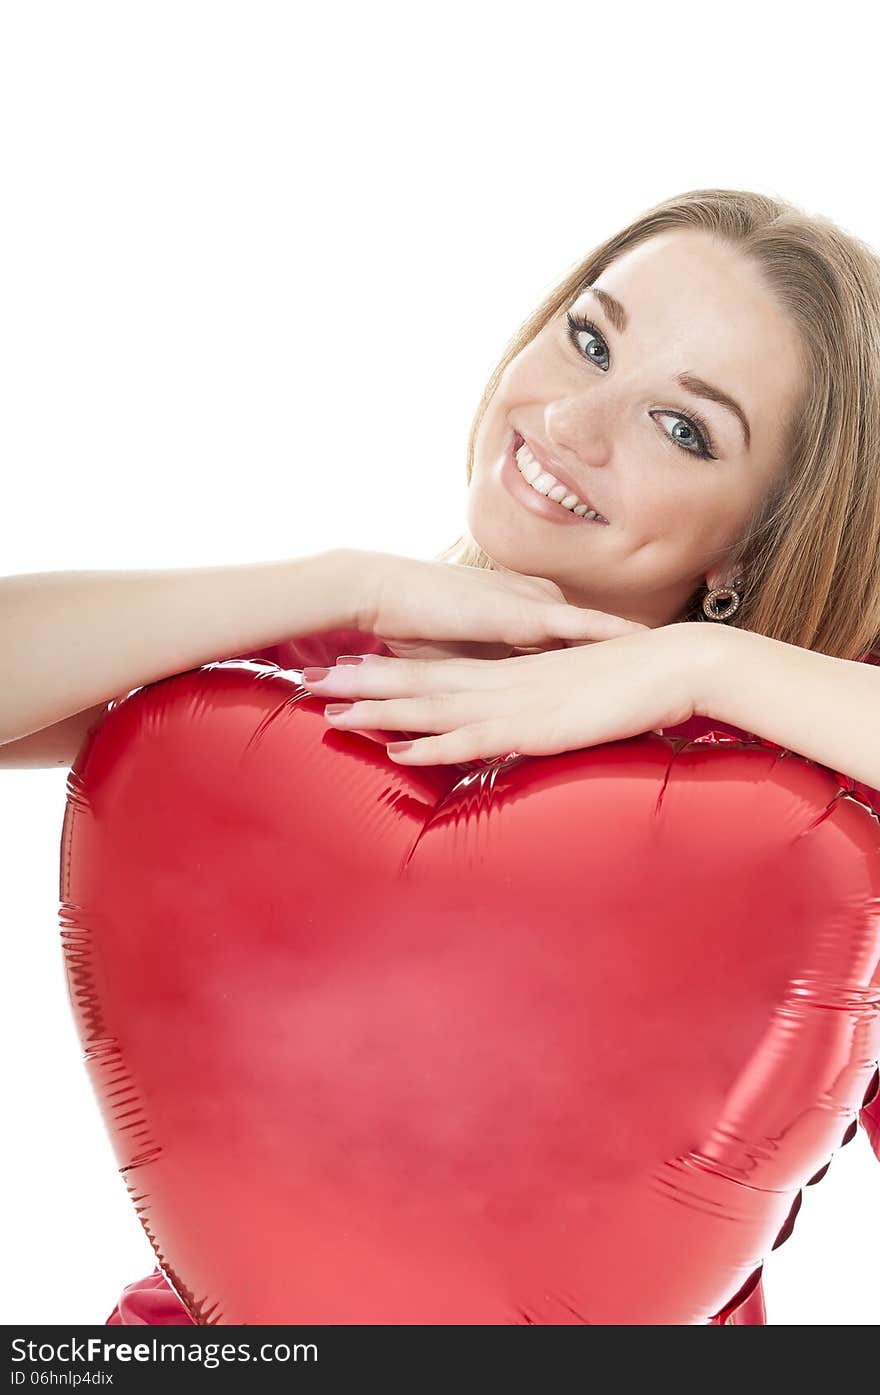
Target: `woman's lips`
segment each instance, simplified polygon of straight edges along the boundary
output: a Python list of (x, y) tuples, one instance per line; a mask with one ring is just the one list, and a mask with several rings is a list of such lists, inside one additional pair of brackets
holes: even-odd
[(541, 468), (551, 474), (559, 483), (565, 487), (567, 492), (575, 495), (592, 510), (597, 513), (602, 514), (595, 504), (584, 494), (580, 486), (575, 484), (562, 468), (548, 458), (532, 441), (525, 438), (519, 432), (515, 430), (514, 441), (514, 455), (524, 441)]
[[(511, 438), (501, 466), (500, 476), (501, 482), (511, 496), (535, 515), (560, 526), (577, 526), (582, 529), (586, 527), (597, 529), (609, 526), (571, 513), (559, 504), (534, 490), (523, 478), (516, 463), (515, 452), (523, 438), (516, 432)], [(567, 484), (565, 480), (560, 479), (560, 483)]]

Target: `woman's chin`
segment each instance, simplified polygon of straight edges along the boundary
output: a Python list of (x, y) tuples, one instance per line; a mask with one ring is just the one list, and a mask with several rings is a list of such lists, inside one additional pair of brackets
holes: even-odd
[(473, 518), (469, 512), (466, 521), (466, 534), (479, 549), (489, 558), (493, 565), (518, 570), (523, 569), (516, 565), (517, 559), (521, 557), (522, 547), (517, 545), (517, 539), (509, 535), (495, 523), (487, 522), (481, 517), (479, 511), (474, 511)]
[(535, 539), (534, 530), (515, 515), (509, 517), (503, 497), (500, 501), (490, 489), (472, 485), (468, 495), (466, 514), (466, 530), (473, 542), (498, 566), (527, 575), (546, 576), (547, 550)]

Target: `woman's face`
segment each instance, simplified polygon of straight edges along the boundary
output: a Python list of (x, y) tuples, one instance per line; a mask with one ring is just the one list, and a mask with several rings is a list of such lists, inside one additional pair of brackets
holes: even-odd
[[(664, 233), (623, 255), (593, 283), (621, 304), (627, 327), (620, 324), (620, 312), (587, 290), (566, 306), (506, 368), (477, 433), (466, 515), (469, 533), (498, 566), (555, 581), (570, 602), (610, 612), (654, 626), (673, 622), (699, 586), (725, 584), (733, 578), (712, 561), (718, 550), (736, 540), (775, 477), (785, 468), (784, 424), (800, 397), (803, 369), (796, 333), (749, 263), (731, 247), (700, 231)], [(523, 452), (513, 453), (523, 436), (545, 468), (536, 492), (519, 471), (517, 458), (534, 479), (538, 468)], [(608, 521), (591, 521), (552, 501), (559, 496), (582, 512), (585, 502)], [(735, 402), (743, 413), (703, 396), (707, 384)], [(569, 327), (565, 313), (588, 320), (594, 328)]]

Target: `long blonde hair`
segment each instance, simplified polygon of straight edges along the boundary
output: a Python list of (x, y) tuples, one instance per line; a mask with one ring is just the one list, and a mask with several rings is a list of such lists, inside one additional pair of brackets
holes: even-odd
[[(822, 216), (810, 215), (787, 201), (745, 190), (707, 189), (687, 192), (657, 204), (604, 242), (573, 269), (518, 330), (487, 383), (471, 427), (467, 458), (467, 480), (471, 478), (476, 433), (505, 368), (552, 318), (624, 252), (670, 229), (699, 228), (726, 240), (754, 262), (801, 336), (806, 367), (806, 391), (787, 425), (787, 466), (758, 506), (740, 537), (716, 559), (746, 578), (738, 611), (728, 622), (785, 642), (848, 659), (860, 658), (880, 646), (880, 260), (872, 249)], [(492, 568), (493, 562), (466, 531), (436, 559)], [(703, 587), (692, 595), (678, 619), (702, 621)]]

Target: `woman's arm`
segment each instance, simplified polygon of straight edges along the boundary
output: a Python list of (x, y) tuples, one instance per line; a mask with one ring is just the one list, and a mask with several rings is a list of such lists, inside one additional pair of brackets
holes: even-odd
[(92, 707), (71, 715), (29, 735), (6, 743), (0, 743), (0, 769), (49, 768), (71, 766), (91, 727), (103, 720), (107, 710), (107, 702), (102, 702)]
[(131, 690), (223, 657), (255, 651), (274, 642), (320, 630), (353, 625), (358, 594), (351, 553), (344, 549), (266, 563), (165, 570), (50, 572), (0, 577), (0, 746), (24, 738)]
[(544, 755), (584, 748), (654, 730), (673, 730), (695, 716), (722, 722), (787, 748), (873, 789), (880, 789), (880, 670), (863, 663), (833, 658), (746, 631), (693, 622), (668, 625), (591, 644), (497, 661), (454, 659), (430, 663), (371, 655), (361, 665), (336, 667), (322, 678), (305, 669), (305, 683), (327, 701), (349, 701), (346, 711), (325, 715), (334, 726), (425, 733), (403, 750), (388, 749), (393, 759), (412, 764), (459, 762), (511, 753)]
[(836, 658), (741, 629), (691, 623), (695, 644), (709, 651), (709, 660), (695, 663), (695, 714), (730, 724), (779, 745), (875, 789), (880, 788), (880, 669), (866, 663)]

